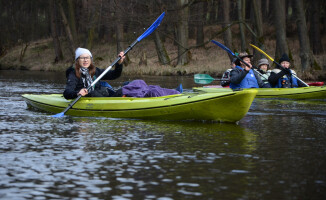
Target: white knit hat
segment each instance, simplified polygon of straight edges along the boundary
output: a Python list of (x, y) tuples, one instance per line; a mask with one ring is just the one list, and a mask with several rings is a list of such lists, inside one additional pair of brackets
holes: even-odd
[(80, 55), (84, 54), (88, 54), (92, 59), (92, 54), (91, 53), (88, 49), (82, 48), (80, 48), (80, 47), (76, 49), (75, 54), (75, 60), (77, 60), (78, 59)]

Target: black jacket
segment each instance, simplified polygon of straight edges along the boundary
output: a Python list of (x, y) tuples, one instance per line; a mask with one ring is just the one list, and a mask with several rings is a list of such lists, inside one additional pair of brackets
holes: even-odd
[[(271, 75), (270, 75), (268, 80), (273, 88), (274, 87), (277, 85), (279, 79), (283, 77), (283, 76), (287, 74), (286, 73), (285, 71), (278, 68), (277, 68), (273, 70), (272, 69)], [(300, 81), (298, 79), (297, 84), (298, 82), (298, 87), (306, 87), (306, 85)], [(295, 72), (294, 73), (296, 76)]]
[[(83, 88), (85, 88), (81, 78), (77, 78), (76, 74), (75, 73), (75, 69), (73, 65), (66, 70), (66, 75), (67, 81), (66, 85), (65, 90), (63, 94), (66, 99), (72, 99), (77, 98), (79, 91)], [(117, 78), (121, 75), (123, 67), (122, 65), (116, 64), (114, 70), (109, 71), (103, 76), (101, 80), (112, 80)], [(96, 68), (95, 74), (93, 78), (93, 80), (100, 76), (103, 71), (105, 71), (105, 69)], [(95, 90), (99, 90), (101, 87), (101, 85), (99, 81), (95, 84)]]

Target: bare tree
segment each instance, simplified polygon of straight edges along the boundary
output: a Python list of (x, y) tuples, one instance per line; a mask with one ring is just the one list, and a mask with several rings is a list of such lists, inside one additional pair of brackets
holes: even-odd
[(189, 57), (187, 52), (188, 50), (188, 21), (189, 13), (188, 0), (177, 0), (177, 7), (179, 8), (178, 13), (177, 33), (178, 47), (178, 60), (177, 64), (180, 65), (184, 65), (188, 63), (189, 61)]
[[(257, 44), (259, 48), (264, 50), (265, 49), (264, 44), (263, 26), (261, 7), (261, 0), (254, 0), (252, 1), (253, 9), (254, 21), (254, 25), (256, 32), (256, 37), (254, 37), (254, 40), (256, 44)], [(264, 57), (263, 56), (262, 54), (257, 54), (257, 57), (256, 54), (254, 59), (257, 60), (260, 58)]]
[(204, 15), (204, 2), (200, 2), (196, 4), (197, 10), (196, 33), (196, 45), (202, 45), (204, 42), (204, 20), (205, 22)]
[[(223, 36), (225, 45), (229, 47), (230, 48), (232, 48), (232, 35), (230, 27), (227, 26), (230, 24), (230, 1), (228, 0), (224, 0), (222, 1), (223, 5), (222, 7), (223, 19), (223, 28), (227, 28), (226, 29), (223, 33)], [(228, 53), (230, 60), (231, 60), (233, 56), (232, 56), (229, 54)]]
[[(170, 64), (170, 59), (167, 52), (163, 42), (162, 41), (160, 33), (157, 29), (153, 34), (154, 36), (154, 40), (155, 46), (159, 61), (161, 64), (166, 65)], [(149, 13), (151, 17), (153, 14), (153, 6), (154, 8), (153, 2), (150, 2), (149, 6), (148, 7)], [(160, 9), (162, 5), (160, 3), (159, 5)]]
[(71, 29), (72, 35), (75, 38), (77, 38), (76, 24), (75, 15), (75, 11), (74, 4), (73, 0), (67, 0), (68, 6), (69, 16), (68, 14), (69, 18), (69, 21)]
[(116, 40), (117, 44), (117, 53), (121, 52), (124, 49), (123, 44), (124, 39), (123, 28), (123, 23), (124, 23), (122, 19), (122, 11), (123, 13), (122, 6), (122, 2), (118, 1), (115, 1), (115, 5), (116, 11), (114, 14), (115, 16), (114, 20), (115, 20)]
[(282, 54), (286, 53), (289, 54), (288, 43), (287, 45), (286, 38), (286, 27), (285, 8), (285, 0), (273, 0), (272, 3), (273, 10), (274, 12), (273, 16), (273, 20), (276, 32), (276, 44), (275, 59), (276, 59), (280, 58)]
[(321, 37), (320, 24), (320, 9), (321, 5), (320, 0), (309, 1), (310, 5), (310, 39), (314, 55), (315, 54), (319, 54), (323, 52), (323, 47), (321, 41), (322, 41)]
[(244, 1), (246, 0), (237, 0), (237, 7), (238, 21), (240, 22), (239, 25), (240, 32), (241, 44), (241, 51), (245, 51), (246, 47), (246, 45), (245, 32), (243, 23), (244, 21), (244, 15), (242, 11), (246, 9), (244, 9), (242, 8), (246, 6), (245, 5)]
[(74, 57), (74, 52), (76, 48), (75, 45), (74, 39), (72, 35), (70, 27), (65, 13), (63, 7), (61, 3), (59, 2), (58, 4), (60, 13), (62, 18), (62, 21), (64, 25), (68, 39), (69, 43), (70, 43), (69, 48), (72, 58)]
[(305, 14), (303, 2), (303, 0), (295, 0), (297, 1), (293, 1), (294, 6), (294, 10), (297, 16), (296, 19), (299, 38), (300, 46), (300, 48), (301, 68), (304, 71), (308, 69), (312, 66), (312, 57), (310, 51), (310, 45), (307, 28)]
[(63, 55), (59, 38), (57, 32), (57, 16), (55, 0), (52, 0), (50, 1), (49, 10), (51, 18), (51, 33), (53, 40), (55, 55), (54, 63), (56, 63), (61, 60), (63, 59)]
[(160, 63), (165, 65), (170, 63), (170, 59), (167, 52), (165, 47), (161, 39), (158, 31), (155, 31), (154, 34), (154, 40), (156, 48), (157, 53), (159, 60)]

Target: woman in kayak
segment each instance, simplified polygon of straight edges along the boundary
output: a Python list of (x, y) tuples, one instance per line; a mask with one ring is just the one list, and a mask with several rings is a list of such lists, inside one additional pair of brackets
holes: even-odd
[(269, 71), (269, 63), (267, 59), (265, 58), (263, 58), (259, 60), (257, 65), (258, 69), (258, 73), (259, 71), (261, 75), (260, 76), (261, 80), (265, 83), (263, 84), (269, 84), (268, 79), (270, 75), (271, 71), (270, 69)]
[(282, 67), (276, 66), (276, 68), (272, 70), (271, 74), (268, 80), (273, 88), (290, 88), (305, 87), (306, 85), (300, 81), (296, 78), (295, 79), (296, 74), (295, 71), (290, 69), (291, 63), (290, 65), (290, 60), (287, 54), (283, 54), (279, 61), (279, 62)]
[[(65, 89), (63, 94), (66, 99), (75, 99), (78, 95), (92, 97), (120, 96), (122, 94), (113, 94), (109, 92), (107, 87), (102, 87), (100, 81), (95, 84), (94, 87), (90, 88), (88, 92), (87, 88), (105, 69), (99, 69), (93, 65), (93, 58), (91, 53), (88, 49), (82, 48), (77, 48), (75, 52), (75, 62), (72, 66), (67, 69), (66, 73), (67, 81)], [(112, 80), (120, 77), (123, 68), (122, 64), (125, 58), (124, 52), (120, 52), (119, 55), (121, 58), (117, 64), (115, 65), (115, 69), (109, 71), (104, 75), (102, 79), (107, 80)]]
[[(240, 53), (239, 56), (245, 63), (239, 60), (236, 61), (236, 67), (231, 71), (230, 76), (230, 89), (247, 88), (253, 88), (270, 87), (270, 85), (268, 84), (264, 84), (260, 77), (256, 71), (252, 69), (251, 60), (252, 55), (248, 55), (245, 51), (244, 53)], [(245, 65), (246, 62), (249, 66)]]
[[(135, 80), (127, 83), (121, 88), (115, 91), (107, 84), (109, 87), (105, 86), (105, 84), (100, 84), (105, 82), (98, 82), (92, 87), (88, 90), (86, 89), (96, 78), (100, 76), (105, 69), (99, 69), (93, 65), (93, 58), (91, 53), (88, 49), (82, 48), (77, 48), (75, 52), (75, 64), (67, 69), (66, 73), (67, 81), (65, 90), (63, 94), (66, 99), (72, 99), (76, 98), (80, 95), (90, 97), (120, 97), (124, 96), (131, 97), (153, 97), (169, 95), (182, 93), (183, 89), (181, 83), (177, 89), (172, 89), (162, 88), (156, 85), (148, 85), (142, 80)], [(121, 57), (120, 61), (115, 65), (115, 69), (109, 71), (103, 76), (102, 80), (112, 80), (117, 78), (121, 76), (122, 70), (122, 64), (125, 58), (124, 52), (120, 52), (118, 57)]]

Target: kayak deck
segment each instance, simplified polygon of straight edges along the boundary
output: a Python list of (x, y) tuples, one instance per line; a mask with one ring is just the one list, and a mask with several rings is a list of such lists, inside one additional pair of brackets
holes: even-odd
[[(256, 98), (278, 98), (299, 99), (325, 99), (326, 97), (326, 86), (309, 86), (311, 87), (291, 88), (253, 88), (258, 91)], [(230, 91), (233, 89), (227, 88), (205, 87), (196, 87), (192, 89), (195, 91), (216, 92), (223, 92)], [(250, 88), (246, 89), (242, 89), (245, 90), (254, 90)]]
[[(240, 91), (234, 92), (232, 91), (216, 93), (190, 93), (166, 96), (145, 98), (115, 97), (82, 97), (72, 108), (67, 111), (66, 115), (79, 116), (93, 116), (100, 117), (123, 118), (171, 120), (208, 120), (232, 122), (238, 121), (246, 115), (256, 95), (256, 90), (249, 91)], [(24, 94), (23, 97), (27, 104), (29, 106), (53, 113), (61, 113), (73, 100), (67, 100), (60, 94), (40, 95)]]

